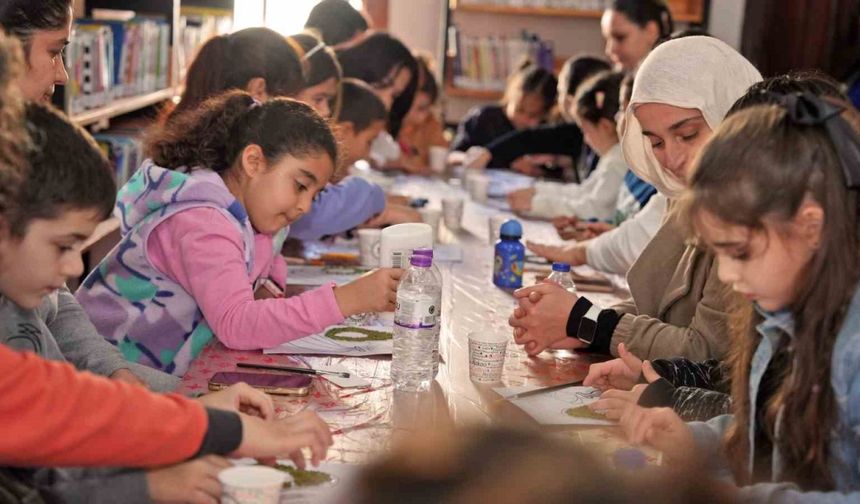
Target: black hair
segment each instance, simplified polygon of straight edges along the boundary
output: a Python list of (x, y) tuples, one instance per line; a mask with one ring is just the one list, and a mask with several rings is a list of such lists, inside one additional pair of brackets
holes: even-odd
[(256, 27), (244, 29), (228, 35), (220, 35), (212, 38), (203, 45), (188, 70), (184, 89), (181, 100), (168, 118), (169, 121), (176, 114), (195, 108), (208, 98), (227, 90), (244, 89), (252, 78), (264, 78), (266, 82), (266, 91), (271, 96), (292, 96), (304, 87), (304, 77), (299, 57), (293, 47), (285, 37), (269, 29)]
[(29, 51), (30, 38), (35, 31), (56, 30), (65, 27), (69, 21), (72, 0), (3, 0), (0, 4), (0, 25), (7, 33), (16, 37), (22, 41), (25, 53)]
[(71, 123), (64, 115), (45, 105), (30, 102), (25, 108), (25, 120), (30, 139), (30, 146), (26, 153), (28, 168), (21, 191), (17, 196), (14, 208), (9, 213), (10, 231), (13, 236), (22, 237), (33, 219), (57, 219), (63, 212), (71, 210), (92, 210), (96, 212), (99, 221), (109, 218), (114, 206), (117, 189), (111, 164), (93, 139), (84, 129)]
[(345, 0), (321, 0), (311, 11), (304, 28), (316, 30), (327, 45), (334, 46), (350, 40), (357, 34), (368, 30), (368, 22), (361, 13), (355, 9)]
[(735, 102), (726, 115), (727, 118), (741, 110), (757, 105), (774, 104), (780, 104), (779, 96), (794, 93), (809, 93), (822, 97), (834, 98), (848, 103), (848, 98), (842, 90), (840, 84), (828, 75), (817, 71), (798, 71), (769, 78), (754, 84)]
[(555, 105), (557, 97), (557, 81), (553, 73), (537, 65), (526, 59), (515, 73), (510, 76), (503, 99), (505, 103), (509, 101), (514, 93), (519, 91), (522, 95), (531, 94), (537, 94), (542, 98), (545, 112), (549, 111)]
[(259, 145), (269, 163), (274, 163), (284, 155), (300, 158), (321, 153), (327, 154), (337, 165), (337, 146), (332, 132), (326, 121), (308, 105), (288, 98), (275, 98), (261, 104), (243, 91), (232, 91), (209, 99), (195, 109), (176, 115), (172, 121), (163, 126), (153, 128), (146, 137), (145, 152), (157, 165), (171, 169), (205, 167), (220, 173), (224, 173), (233, 168), (246, 145)]
[(405, 68), (409, 70), (411, 75), (410, 81), (402, 94), (395, 99), (389, 113), (388, 130), (395, 138), (399, 130), (403, 119), (411, 107), (418, 81), (418, 71), (417, 62), (408, 48), (398, 39), (386, 33), (377, 32), (370, 35), (357, 44), (348, 48), (338, 50), (337, 55), (343, 69), (345, 77), (357, 78), (366, 82), (372, 87), (388, 85), (384, 80), (396, 69)]
[(415, 56), (419, 72), (419, 79), (417, 91), (427, 94), (430, 98), (431, 105), (437, 101), (439, 93), (438, 83), (433, 72), (430, 56), (424, 53), (416, 53)]
[(333, 49), (329, 47), (317, 37), (310, 33), (302, 33), (288, 37), (301, 48), (302, 52), (299, 56), (304, 68), (304, 88), (315, 86), (334, 77), (339, 83), (342, 78), (342, 70)]
[(669, 8), (664, 0), (613, 0), (608, 10), (617, 11), (641, 28), (645, 28), (649, 22), (655, 22), (659, 30), (658, 41), (669, 37), (672, 33), (674, 29), (674, 22)]
[(337, 119), (338, 123), (347, 122), (352, 123), (354, 132), (358, 133), (370, 127), (373, 122), (386, 120), (387, 111), (383, 102), (365, 82), (355, 79), (347, 78), (342, 81), (342, 91), (343, 103)]
[(559, 90), (564, 89), (567, 95), (575, 95), (578, 87), (588, 78), (600, 72), (611, 70), (611, 65), (605, 60), (599, 57), (588, 55), (581, 55), (570, 58), (566, 60), (559, 73)]
[(578, 117), (591, 123), (597, 123), (602, 119), (607, 119), (614, 122), (620, 107), (620, 89), (621, 83), (624, 78), (624, 74), (620, 72), (604, 72), (593, 77), (584, 83), (576, 96), (576, 109)]

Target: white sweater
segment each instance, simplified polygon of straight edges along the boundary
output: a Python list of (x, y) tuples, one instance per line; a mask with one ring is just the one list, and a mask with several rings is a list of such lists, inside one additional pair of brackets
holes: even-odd
[(667, 205), (667, 198), (658, 192), (652, 196), (644, 208), (632, 217), (624, 221), (616, 228), (589, 241), (586, 246), (587, 264), (598, 270), (621, 275), (625, 275), (634, 262), (659, 228), (665, 216)]
[(628, 169), (623, 157), (620, 145), (616, 144), (601, 157), (595, 170), (580, 184), (564, 184), (556, 182), (537, 182), (535, 186), (536, 192), (531, 201), (531, 209), (526, 215), (538, 218), (552, 218), (558, 216), (575, 216), (583, 220), (594, 219), (610, 222), (615, 216), (619, 190), (624, 184), (624, 178)]

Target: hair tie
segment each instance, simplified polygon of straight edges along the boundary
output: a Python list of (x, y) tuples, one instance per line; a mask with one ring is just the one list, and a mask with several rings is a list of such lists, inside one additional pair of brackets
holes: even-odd
[(319, 42), (319, 43), (307, 52), (302, 56), (301, 60), (306, 61), (310, 59), (313, 55), (326, 47), (326, 46), (323, 42)]
[(606, 92), (600, 91), (595, 93), (595, 103), (598, 109), (602, 110), (604, 109), (605, 93)]
[(791, 123), (803, 126), (823, 126), (835, 148), (838, 157), (846, 180), (846, 186), (851, 189), (860, 189), (860, 137), (855, 129), (840, 115), (846, 108), (832, 103), (808, 92), (782, 95), (775, 93), (771, 93), (786, 111), (786, 115)]
[(252, 99), (252, 103), (248, 106), (248, 111), (252, 110), (262, 105), (262, 102), (257, 99), (253, 97), (251, 97)]

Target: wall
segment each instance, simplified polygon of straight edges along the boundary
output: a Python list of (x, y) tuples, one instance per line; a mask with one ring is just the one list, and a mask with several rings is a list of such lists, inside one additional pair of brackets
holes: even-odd
[(709, 16), (709, 30), (711, 34), (727, 43), (736, 49), (740, 51), (742, 38), (744, 16), (746, 4), (746, 0), (711, 0), (711, 6)]

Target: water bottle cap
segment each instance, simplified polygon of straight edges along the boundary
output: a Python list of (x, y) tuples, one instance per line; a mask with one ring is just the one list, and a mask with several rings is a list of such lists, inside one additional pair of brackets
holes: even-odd
[(620, 448), (613, 453), (613, 464), (618, 469), (642, 469), (647, 463), (647, 457), (642, 451), (634, 448)]
[(431, 267), (432, 263), (432, 257), (424, 255), (413, 254), (409, 263), (413, 266), (425, 268)]
[(434, 253), (432, 248), (429, 248), (423, 247), (421, 248), (417, 248), (413, 250), (413, 255), (417, 255), (430, 257), (431, 259), (434, 257)]
[(554, 262), (552, 266), (552, 271), (565, 272), (570, 272), (571, 268), (570, 264), (566, 263), (558, 262)]
[(500, 228), (500, 236), (503, 238), (516, 239), (520, 239), (522, 236), (522, 227), (519, 221), (511, 219), (504, 222)]

